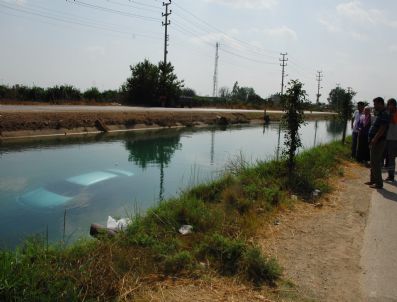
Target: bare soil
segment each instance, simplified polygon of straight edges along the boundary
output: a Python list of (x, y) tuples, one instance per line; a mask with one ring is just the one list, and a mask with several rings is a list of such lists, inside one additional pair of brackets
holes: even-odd
[[(59, 113), (43, 112), (0, 112), (0, 136), (5, 137), (28, 136), (39, 135), (80, 133), (101, 131), (97, 127), (98, 121), (107, 126), (110, 131), (139, 129), (144, 128), (171, 127), (181, 127), (220, 124), (240, 124), (249, 123), (253, 120), (263, 119), (263, 114), (259, 113), (225, 113), (203, 112), (158, 112), (140, 111), (138, 112), (63, 112)], [(273, 115), (272, 119), (279, 119), (281, 115)]]
[(363, 184), (369, 178), (367, 169), (356, 164), (348, 163), (344, 169), (344, 177), (333, 181), (335, 190), (332, 194), (327, 195), (315, 206), (308, 204), (300, 203), (294, 208), (293, 213), (289, 212), (283, 214), (278, 218), (282, 223), (278, 226), (269, 226), (261, 240), (262, 247), (272, 255), (276, 257), (281, 265), (285, 268), (285, 277), (297, 285), (304, 297), (317, 301), (361, 301), (360, 276), (362, 270), (360, 266), (361, 250), (363, 243), (364, 232), (372, 193), (371, 189)]
[[(155, 111), (151, 110), (123, 111), (95, 111), (95, 106), (92, 111), (66, 111), (62, 112), (34, 111), (0, 111), (0, 138), (27, 137), (47, 135), (66, 135), (90, 133), (97, 133), (103, 131), (104, 127), (107, 131), (124, 131), (151, 128), (190, 127), (194, 126), (197, 127), (216, 124), (221, 125), (238, 124), (259, 123), (263, 123), (264, 114), (260, 112), (222, 112), (200, 111)], [(332, 117), (329, 113), (317, 114), (307, 114), (306, 120), (321, 120), (328, 119)], [(283, 112), (268, 112), (271, 121), (279, 121)]]
[(186, 279), (171, 279), (155, 282), (150, 286), (131, 288), (134, 299), (130, 300), (127, 293), (125, 300), (132, 301), (175, 301), (181, 302), (202, 301), (324, 301), (362, 301), (360, 289), (360, 253), (363, 242), (364, 230), (369, 209), (371, 190), (362, 184), (367, 180), (367, 169), (355, 164), (347, 163), (344, 169), (344, 176), (331, 180), (335, 191), (320, 198), (316, 204), (297, 202), (290, 208), (281, 210), (270, 223), (264, 224), (257, 238), (252, 239), (259, 244), (268, 255), (276, 258), (284, 269), (284, 281), (276, 288), (270, 288), (264, 287), (260, 289), (253, 288), (251, 284), (244, 284), (233, 278), (224, 278), (213, 276), (207, 276), (198, 280)]

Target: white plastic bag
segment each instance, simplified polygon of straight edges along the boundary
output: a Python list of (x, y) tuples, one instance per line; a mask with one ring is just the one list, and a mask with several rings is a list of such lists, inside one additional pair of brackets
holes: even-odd
[(117, 231), (121, 231), (127, 228), (127, 227), (131, 222), (131, 220), (127, 218), (123, 218), (119, 220), (117, 220), (110, 216), (108, 216), (107, 224), (107, 228), (113, 230)]

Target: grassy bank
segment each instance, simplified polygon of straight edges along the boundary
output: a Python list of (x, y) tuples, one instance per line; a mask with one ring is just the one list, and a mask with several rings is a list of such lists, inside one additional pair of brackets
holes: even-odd
[[(141, 284), (149, 284), (170, 276), (182, 276), (194, 278), (201, 278), (211, 274), (218, 274), (237, 277), (256, 286), (267, 285), (276, 287), (282, 275), (282, 270), (274, 259), (269, 259), (253, 240), (259, 229), (271, 219), (275, 212), (285, 207), (292, 207), (294, 202), (293, 194), (309, 202), (313, 202), (312, 193), (316, 188), (325, 193), (331, 189), (328, 181), (331, 176), (342, 172), (341, 163), (349, 157), (348, 147), (336, 142), (306, 151), (298, 156), (296, 169), (292, 177), (287, 175), (285, 163), (281, 161), (261, 162), (251, 165), (240, 159), (230, 164), (224, 176), (217, 180), (191, 188), (176, 198), (162, 203), (157, 207), (150, 210), (144, 215), (134, 217), (133, 222), (125, 232), (112, 239), (104, 237), (100, 240), (79, 242), (71, 246), (53, 245), (47, 246), (41, 238), (31, 239), (15, 251), (0, 251), (0, 301), (51, 301), (56, 297), (65, 301), (97, 299), (107, 301), (117, 298), (125, 299), (134, 297), (134, 290)], [(181, 225), (193, 225), (193, 232), (184, 237), (178, 231)]]

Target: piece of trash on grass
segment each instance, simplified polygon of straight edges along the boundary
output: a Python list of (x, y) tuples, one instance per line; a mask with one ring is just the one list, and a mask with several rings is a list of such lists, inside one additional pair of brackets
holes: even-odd
[(180, 227), (179, 232), (180, 234), (185, 235), (192, 233), (193, 229), (193, 226), (189, 225), (184, 225)]
[(280, 225), (281, 223), (282, 222), (278, 219), (277, 218), (274, 222), (274, 225)]
[(125, 230), (127, 227), (131, 222), (131, 220), (127, 218), (123, 218), (119, 220), (117, 220), (110, 216), (108, 216), (107, 224), (107, 228), (111, 230), (115, 230), (120, 231)]
[(312, 194), (313, 197), (318, 197), (320, 195), (321, 191), (317, 189), (313, 191)]
[(291, 195), (291, 199), (295, 201), (299, 200), (298, 199), (298, 196), (296, 195)]

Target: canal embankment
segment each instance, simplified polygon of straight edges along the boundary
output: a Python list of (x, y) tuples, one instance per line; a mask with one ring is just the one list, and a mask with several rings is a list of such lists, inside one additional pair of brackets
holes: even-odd
[[(255, 290), (256, 300), (300, 301), (300, 291), (289, 279), (291, 275), (282, 272), (281, 266), (289, 264), (278, 260), (278, 253), (262, 243), (267, 241), (264, 233), (286, 223), (282, 218), (286, 212), (293, 212), (303, 204), (322, 212), (324, 199), (335, 189), (334, 180), (345, 176), (343, 167), (349, 156), (349, 147), (336, 142), (302, 152), (297, 158), (297, 163), (293, 178), (288, 173), (284, 161), (261, 162), (250, 165), (242, 158), (229, 164), (225, 174), (218, 179), (186, 190), (177, 197), (164, 202), (141, 215), (136, 215), (127, 230), (110, 239), (105, 237), (101, 240), (78, 242), (69, 247), (62, 245), (49, 245), (43, 237), (28, 241), (18, 250), (0, 252), (0, 261), (5, 264), (1, 267), (1, 285), (0, 298), (6, 300), (46, 300), (56, 294), (59, 299), (74, 300), (98, 299), (103, 301), (114, 299), (126, 300), (147, 299), (154, 293), (149, 290), (171, 281), (186, 280), (183, 289), (202, 280), (202, 285), (213, 278), (244, 287), (251, 293)], [(179, 231), (182, 225), (192, 225), (192, 232), (183, 236)], [(290, 272), (294, 267), (289, 267), (283, 271)], [(312, 248), (308, 240), (308, 251)]]
[[(105, 106), (105, 107), (73, 106), (69, 107), (65, 106), (59, 108), (48, 106), (32, 106), (28, 108), (15, 106), (0, 106), (0, 139), (45, 136), (74, 135), (105, 132), (133, 131), (145, 129), (188, 127), (201, 127), (213, 125), (258, 124), (263, 123), (265, 114), (263, 111), (247, 110), (190, 109), (165, 109), (159, 108), (155, 109)], [(309, 120), (322, 120), (332, 118), (334, 113), (308, 112), (305, 117)], [(271, 121), (279, 121), (284, 113), (280, 111), (268, 111), (266, 114)]]

